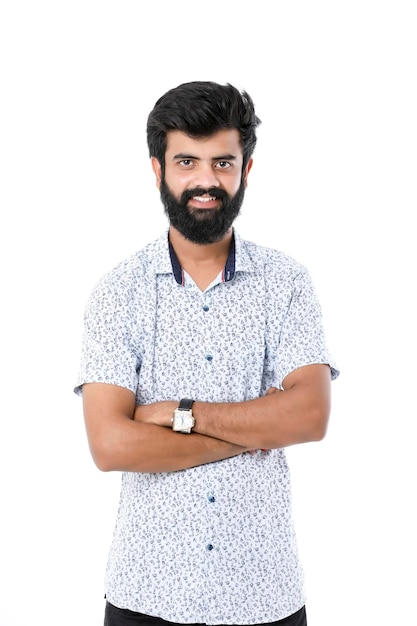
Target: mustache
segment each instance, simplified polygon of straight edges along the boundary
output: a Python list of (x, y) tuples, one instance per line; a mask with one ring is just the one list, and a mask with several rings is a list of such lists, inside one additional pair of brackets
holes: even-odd
[(182, 204), (186, 204), (192, 197), (199, 196), (206, 194), (218, 199), (224, 200), (228, 198), (227, 194), (224, 190), (216, 188), (210, 188), (206, 189), (202, 188), (196, 188), (192, 189), (186, 190), (182, 193), (180, 201)]

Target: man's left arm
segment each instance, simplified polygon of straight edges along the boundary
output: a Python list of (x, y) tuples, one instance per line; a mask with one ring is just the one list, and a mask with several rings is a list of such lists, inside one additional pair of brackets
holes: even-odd
[[(233, 403), (212, 403), (195, 401), (192, 410), (195, 420), (194, 432), (212, 437), (238, 445), (255, 449), (273, 449), (323, 439), (326, 433), (330, 413), (331, 399), (331, 377), (330, 366), (323, 364), (312, 364), (295, 369), (285, 377), (282, 384), (283, 390), (271, 388), (264, 397)], [(167, 403), (154, 403), (136, 407), (134, 419), (138, 421), (171, 427), (172, 412), (167, 409)]]

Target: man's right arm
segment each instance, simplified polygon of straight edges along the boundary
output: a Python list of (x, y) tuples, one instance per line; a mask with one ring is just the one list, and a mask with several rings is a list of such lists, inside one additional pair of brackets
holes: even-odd
[[(135, 396), (130, 390), (113, 385), (100, 383), (83, 384), (83, 407), (88, 440), (92, 456), (98, 468), (103, 471), (162, 472), (169, 472), (185, 469), (236, 456), (246, 451), (246, 448), (213, 438), (195, 433), (188, 434), (176, 433), (169, 429), (151, 424), (144, 424), (133, 420), (135, 408)], [(178, 403), (167, 403), (172, 405), (172, 413)]]

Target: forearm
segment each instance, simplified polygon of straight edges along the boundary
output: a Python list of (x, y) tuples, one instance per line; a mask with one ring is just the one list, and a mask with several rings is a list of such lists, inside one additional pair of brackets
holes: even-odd
[(193, 413), (196, 419), (195, 431), (201, 434), (207, 435), (252, 448), (273, 449), (311, 441), (321, 440), (325, 436), (330, 410), (330, 371), (327, 365), (311, 365), (295, 371), (284, 380), (284, 390), (270, 389), (265, 396), (248, 401), (233, 403), (211, 403), (195, 402), (193, 406)]
[[(320, 417), (315, 418), (313, 409), (309, 409), (303, 401), (296, 402), (290, 391), (284, 392), (278, 391), (271, 395), (247, 401), (232, 403), (212, 403), (195, 401), (192, 410), (196, 422), (192, 433), (248, 449), (273, 449), (322, 438), (322, 421)], [(172, 434), (171, 427), (171, 421), (172, 411), (164, 409), (164, 403), (156, 403), (152, 405), (138, 407), (137, 415), (153, 411), (153, 416), (146, 419), (154, 419), (157, 424), (164, 426), (167, 433)]]
[(107, 433), (105, 443), (101, 449), (97, 449), (93, 456), (98, 467), (104, 471), (161, 472), (171, 472), (185, 469), (229, 458), (245, 452), (245, 448), (235, 444), (197, 433), (188, 434), (176, 433), (170, 429), (151, 424), (138, 423), (131, 420), (122, 420), (118, 428), (113, 428), (112, 433)]
[(319, 417), (315, 418), (313, 410), (307, 418), (305, 407), (300, 403), (299, 407), (291, 401), (291, 392), (284, 392), (277, 393), (274, 398), (268, 396), (238, 403), (213, 403), (195, 402), (193, 406), (193, 413), (196, 419), (194, 432), (213, 437), (217, 437), (235, 444), (254, 448), (274, 449), (315, 440), (322, 438), (322, 421)]
[[(245, 452), (245, 448), (240, 446), (198, 433), (186, 434), (173, 432), (170, 428), (164, 428), (153, 419), (156, 414), (167, 415), (166, 422), (171, 425), (171, 417), (177, 402), (161, 402), (148, 405), (135, 406), (135, 396), (131, 391), (117, 386), (99, 383), (90, 383), (83, 386), (83, 398), (85, 421), (90, 450), (97, 467), (104, 471), (161, 472), (171, 472), (226, 459)], [(152, 418), (147, 422), (137, 419), (141, 414)]]
[[(195, 401), (192, 409), (196, 421), (193, 432), (250, 449), (272, 449), (321, 439), (325, 436), (330, 409), (330, 369), (324, 365), (312, 365), (296, 370), (284, 380), (284, 391), (272, 387), (265, 396), (251, 400), (232, 403), (212, 403)], [(135, 419), (145, 423), (156, 424), (170, 428), (172, 413), (178, 403), (161, 402), (135, 408)]]

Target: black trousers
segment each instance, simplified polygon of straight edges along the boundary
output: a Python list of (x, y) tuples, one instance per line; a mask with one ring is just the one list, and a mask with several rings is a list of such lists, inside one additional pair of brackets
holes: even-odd
[[(126, 609), (120, 609), (106, 602), (104, 626), (183, 626), (169, 622), (160, 618), (148, 616), (141, 613), (137, 613)], [(282, 620), (275, 622), (271, 622), (264, 626), (307, 626), (307, 622), (305, 606), (294, 614)], [(205, 626), (201, 624), (186, 625), (189, 626)]]

